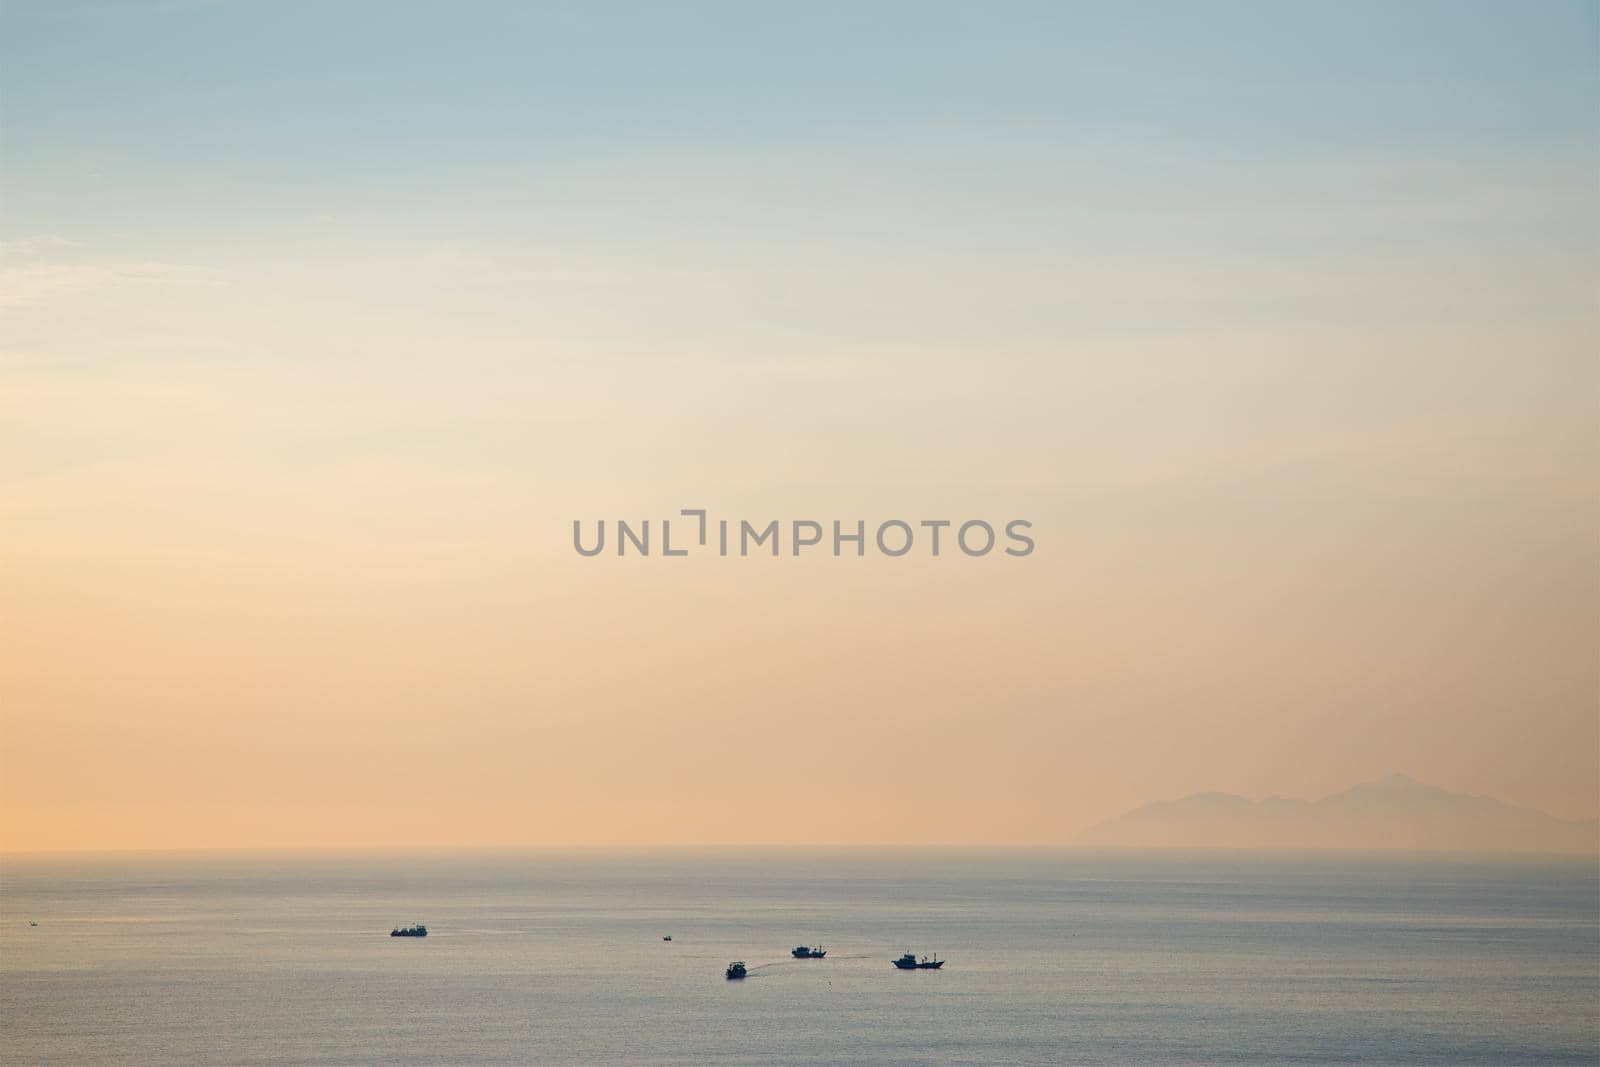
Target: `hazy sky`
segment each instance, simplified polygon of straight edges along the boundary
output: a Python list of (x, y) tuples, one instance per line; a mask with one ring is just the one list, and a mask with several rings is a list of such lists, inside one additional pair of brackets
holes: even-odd
[[(1137, 803), (1203, 789), (1313, 796), (1391, 771), (1580, 818), (1600, 810), (1597, 281), (1597, 28), (1593, 4), (446, 4), (7, 1), (0, 18), (4, 129), (4, 350), (0, 378), (0, 848), (742, 842), (1059, 842)], [(581, 559), (571, 550), (571, 520), (655, 518), (700, 505), (731, 519), (1029, 518), (1039, 547), (1030, 558)]]

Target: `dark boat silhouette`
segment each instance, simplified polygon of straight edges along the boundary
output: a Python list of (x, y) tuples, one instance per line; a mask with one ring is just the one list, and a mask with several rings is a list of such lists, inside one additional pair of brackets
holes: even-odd
[(418, 923), (409, 927), (398, 927), (392, 930), (390, 936), (393, 937), (424, 937), (428, 936), (428, 932), (427, 928), (424, 924)]
[(661, 938), (665, 942), (671, 942), (674, 938), (670, 935), (666, 935)]
[(825, 957), (826, 951), (820, 945), (814, 948), (805, 946), (798, 946), (792, 950), (792, 957), (799, 959), (820, 959)]
[(938, 959), (936, 955), (932, 958), (924, 957), (919, 961), (913, 953), (907, 952), (901, 957), (893, 961), (894, 966), (902, 970), (921, 969), (937, 969), (942, 967), (944, 961)]
[(725, 977), (729, 980), (744, 979), (747, 974), (746, 964), (742, 961), (736, 961), (729, 964), (725, 973)]

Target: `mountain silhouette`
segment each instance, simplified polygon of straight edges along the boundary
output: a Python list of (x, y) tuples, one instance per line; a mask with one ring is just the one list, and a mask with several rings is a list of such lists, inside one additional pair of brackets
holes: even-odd
[(1600, 853), (1600, 822), (1562, 819), (1537, 810), (1510, 805), (1491, 797), (1447, 791), (1396, 773), (1314, 801), (1270, 797), (1257, 801), (1233, 794), (1210, 792), (1149, 804), (1093, 827), (1079, 839), (1082, 844), (1142, 847), (1328, 848), (1550, 853)]

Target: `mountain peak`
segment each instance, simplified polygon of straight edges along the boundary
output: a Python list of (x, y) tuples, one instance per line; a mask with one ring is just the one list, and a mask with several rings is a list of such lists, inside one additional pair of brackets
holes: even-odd
[(1405, 773), (1394, 772), (1311, 802), (1273, 797), (1260, 801), (1214, 792), (1148, 804), (1091, 829), (1082, 837), (1083, 843), (1151, 847), (1306, 848), (1404, 849), (1437, 851), (1594, 853), (1600, 850), (1600, 823), (1564, 820), (1536, 810), (1516, 807), (1489, 797), (1450, 791), (1418, 781)]

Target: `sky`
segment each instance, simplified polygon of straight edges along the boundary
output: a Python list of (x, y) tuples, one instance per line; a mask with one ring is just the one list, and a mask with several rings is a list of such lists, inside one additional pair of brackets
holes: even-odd
[[(1139, 803), (1201, 790), (1314, 797), (1393, 772), (1578, 819), (1600, 815), (1597, 271), (1597, 20), (1592, 4), (434, 4), (8, 1), (0, 11), (0, 850), (290, 846), (1061, 843)], [(697, 506), (732, 520), (1028, 519), (1038, 548), (1028, 557), (580, 558), (571, 522), (657, 520)]]

